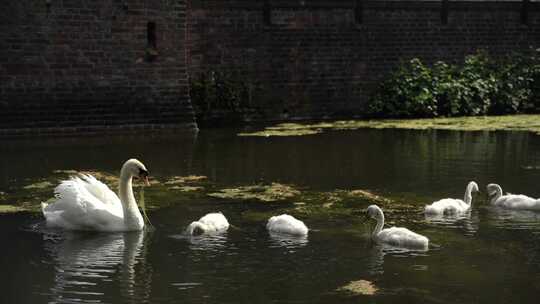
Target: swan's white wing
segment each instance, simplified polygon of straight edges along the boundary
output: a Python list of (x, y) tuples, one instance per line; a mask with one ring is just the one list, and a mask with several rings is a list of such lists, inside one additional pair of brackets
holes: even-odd
[(416, 233), (406, 228), (396, 227), (393, 227), (382, 230), (377, 236), (380, 241), (389, 244), (393, 246), (402, 247), (416, 248), (427, 249), (429, 242), (428, 238), (422, 235)]
[(109, 204), (114, 205), (121, 208), (121, 202), (117, 195), (111, 190), (108, 186), (101, 182), (91, 175), (87, 174), (81, 174), (82, 181), (84, 182), (83, 184), (87, 190), (89, 192), (99, 200), (105, 204)]
[(459, 199), (445, 198), (447, 199), (442, 199), (431, 204), (425, 207), (425, 212), (429, 214), (435, 214), (454, 213), (466, 211), (471, 207), (465, 203), (465, 202)]
[(308, 234), (308, 229), (306, 225), (301, 221), (287, 214), (282, 214), (284, 215), (274, 216), (269, 219), (267, 223), (267, 228), (270, 232), (297, 235), (304, 235)]
[(199, 233), (211, 233), (222, 232), (226, 231), (229, 227), (229, 223), (223, 214), (219, 212), (220, 213), (210, 213), (202, 217), (197, 221), (192, 222), (188, 227), (186, 231), (190, 234)]
[[(55, 193), (56, 201), (50, 204), (42, 203), (42, 210), (47, 222), (48, 226), (59, 227), (75, 230), (101, 230), (106, 231), (117, 230), (121, 230), (123, 222), (123, 212), (121, 204), (118, 198), (112, 193), (114, 197), (106, 193), (99, 193), (102, 190), (98, 184), (97, 188), (88, 182), (76, 177), (69, 180), (64, 181), (55, 188)], [(106, 197), (109, 201), (101, 201)]]
[(216, 231), (220, 231), (227, 230), (229, 227), (229, 223), (225, 217), (222, 213), (210, 213), (200, 218), (199, 221), (200, 222), (206, 225), (212, 230)]
[(497, 205), (502, 207), (511, 209), (530, 210), (540, 210), (540, 200), (536, 200), (532, 198), (525, 195), (506, 195), (501, 197), (494, 203)]

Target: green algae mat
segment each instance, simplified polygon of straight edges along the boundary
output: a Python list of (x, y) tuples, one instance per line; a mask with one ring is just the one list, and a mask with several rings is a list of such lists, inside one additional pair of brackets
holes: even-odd
[(354, 130), (363, 128), (386, 129), (390, 128), (401, 129), (427, 130), (431, 129), (438, 130), (473, 131), (521, 131), (532, 132), (536, 134), (540, 134), (540, 115), (510, 115), (506, 116), (489, 116), (467, 117), (442, 118), (422, 119), (395, 119), (373, 120), (343, 120), (330, 122), (310, 123), (283, 123), (268, 127), (263, 130), (259, 130), (251, 132), (241, 132), (237, 136), (256, 136), (261, 137), (284, 136), (301, 136), (318, 134), (326, 131), (337, 130)]

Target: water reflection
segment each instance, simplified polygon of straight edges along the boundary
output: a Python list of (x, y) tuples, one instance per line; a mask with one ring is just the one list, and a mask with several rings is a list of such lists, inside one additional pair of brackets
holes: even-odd
[(269, 233), (270, 241), (269, 248), (283, 247), (289, 249), (292, 253), (296, 249), (306, 246), (308, 243), (308, 235), (290, 235), (278, 233), (271, 232)]
[(228, 247), (227, 242), (228, 238), (226, 232), (222, 232), (220, 233), (209, 233), (197, 235), (191, 235), (187, 233), (180, 234), (176, 235), (171, 235), (170, 238), (181, 240), (185, 240), (189, 242), (189, 249), (193, 251), (211, 252), (218, 253), (222, 252)]
[(479, 226), (479, 219), (478, 212), (469, 210), (469, 211), (464, 213), (450, 214), (425, 214), (425, 218), (426, 222), (434, 225), (442, 227), (455, 229), (459, 229), (463, 230), (465, 235), (469, 236), (473, 236), (478, 232)]
[(502, 208), (494, 206), (490, 206), (487, 208), (488, 212), (488, 218), (491, 224), (495, 227), (511, 229), (516, 230), (530, 230), (536, 234), (540, 234), (540, 212), (531, 211), (527, 210), (514, 210)]
[[(428, 251), (424, 250), (417, 250), (398, 247), (386, 244), (376, 244), (372, 242), (372, 246), (368, 249), (369, 257), (366, 261), (366, 268), (367, 272), (371, 275), (383, 274), (384, 270), (385, 258), (388, 257), (403, 258), (428, 256)], [(414, 265), (414, 270), (427, 270), (427, 265)]]
[[(143, 232), (117, 233), (89, 233), (63, 232), (52, 239), (50, 233), (44, 233), (45, 248), (49, 253), (55, 265), (54, 283), (50, 291), (52, 302), (61, 303), (77, 302), (82, 303), (93, 303), (103, 301), (107, 290), (112, 287), (126, 299), (149, 299), (152, 269), (145, 261), (145, 242), (147, 234)], [(113, 284), (116, 280), (120, 285), (119, 291)]]

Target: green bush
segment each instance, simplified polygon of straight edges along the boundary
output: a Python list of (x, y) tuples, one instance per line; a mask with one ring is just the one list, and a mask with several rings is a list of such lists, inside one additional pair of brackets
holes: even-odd
[(526, 55), (514, 55), (502, 60), (494, 60), (483, 51), (466, 57), (462, 65), (454, 65), (441, 62), (437, 62), (431, 67), (424, 65), (421, 60), (416, 58), (401, 64), (395, 72), (379, 86), (368, 104), (367, 113), (375, 117), (418, 117), (461, 116), (495, 114), (503, 114), (529, 112), (537, 110), (540, 104), (540, 59), (537, 51)]
[(198, 114), (205, 115), (213, 111), (240, 112), (246, 109), (250, 109), (254, 107), (254, 101), (258, 96), (262, 90), (262, 86), (259, 82), (255, 81), (242, 71), (238, 69), (221, 69), (217, 70), (213, 70), (199, 74), (198, 77), (190, 79), (190, 94), (194, 107)]

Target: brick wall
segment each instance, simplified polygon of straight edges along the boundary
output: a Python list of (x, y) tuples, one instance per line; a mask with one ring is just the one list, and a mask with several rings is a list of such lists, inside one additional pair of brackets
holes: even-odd
[(507, 2), (475, 1), (471, 2), (402, 1), (309, 0), (299, 1), (271, 0), (234, 0), (228, 1), (206, 0), (191, 0), (188, 18), (189, 69), (192, 78), (208, 70), (240, 69), (262, 83), (266, 94), (254, 107), (258, 109), (258, 119), (286, 117), (332, 117), (361, 115), (363, 107), (374, 85), (402, 60), (418, 57), (429, 63), (439, 60), (458, 61), (478, 49), (484, 49), (497, 56), (540, 46), (540, 2), (529, 2), (524, 15), (521, 1)]
[[(0, 16), (0, 135), (24, 133), (45, 133), (61, 131), (74, 131), (98, 132), (131, 129), (147, 129), (173, 127), (183, 129), (196, 128), (188, 91), (185, 44), (186, 16), (186, 4), (184, 0), (106, 0), (102, 1), (84, 0), (19, 0), (15, 1), (4, 1)], [(148, 34), (149, 21), (155, 24), (155, 43), (149, 43)]]

